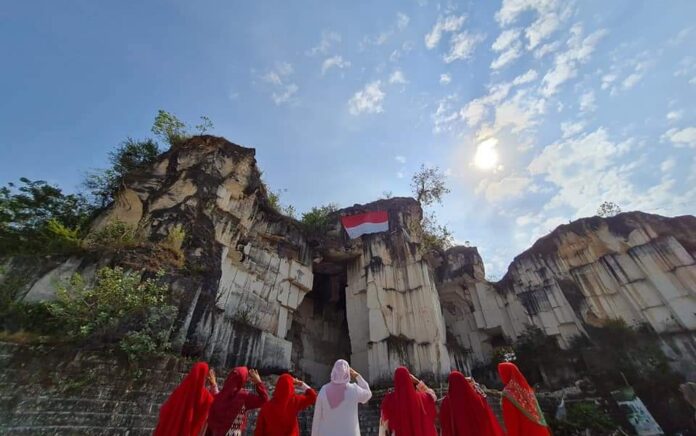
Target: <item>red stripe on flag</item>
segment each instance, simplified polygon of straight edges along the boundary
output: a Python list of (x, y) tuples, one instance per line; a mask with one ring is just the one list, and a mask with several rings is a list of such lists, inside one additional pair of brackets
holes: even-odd
[(388, 215), (387, 211), (374, 211), (370, 212), (348, 216), (341, 217), (341, 221), (344, 227), (349, 228), (355, 227), (361, 224), (368, 223), (384, 223), (388, 221)]

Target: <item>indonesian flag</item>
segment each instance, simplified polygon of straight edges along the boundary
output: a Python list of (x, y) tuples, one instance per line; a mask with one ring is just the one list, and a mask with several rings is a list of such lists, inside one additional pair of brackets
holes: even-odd
[(359, 237), (364, 234), (369, 234), (383, 232), (389, 230), (388, 215), (387, 211), (374, 211), (361, 214), (341, 217), (341, 221), (349, 236), (352, 239)]

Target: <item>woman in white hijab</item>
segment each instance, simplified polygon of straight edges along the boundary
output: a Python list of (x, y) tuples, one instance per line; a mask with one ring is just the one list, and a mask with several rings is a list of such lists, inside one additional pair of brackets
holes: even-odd
[[(367, 403), (372, 395), (368, 384), (361, 375), (351, 368), (346, 360), (336, 360), (331, 373), (331, 381), (323, 386), (320, 391), (316, 402), (311, 436), (360, 436), (358, 416), (358, 403)], [(351, 378), (355, 378), (356, 383), (350, 383)]]

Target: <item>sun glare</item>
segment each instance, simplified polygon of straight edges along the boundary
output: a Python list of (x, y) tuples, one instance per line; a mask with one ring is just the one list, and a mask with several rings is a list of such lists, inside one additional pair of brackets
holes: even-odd
[(474, 165), (481, 170), (491, 170), (497, 167), (499, 159), (499, 156), (496, 147), (498, 140), (494, 138), (489, 138), (478, 144), (474, 157)]

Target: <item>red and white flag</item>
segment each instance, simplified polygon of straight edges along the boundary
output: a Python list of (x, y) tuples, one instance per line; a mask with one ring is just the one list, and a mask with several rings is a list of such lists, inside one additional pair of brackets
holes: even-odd
[(374, 211), (361, 214), (341, 217), (341, 221), (349, 236), (352, 239), (359, 237), (364, 234), (369, 234), (383, 232), (389, 230), (388, 214), (387, 211)]

